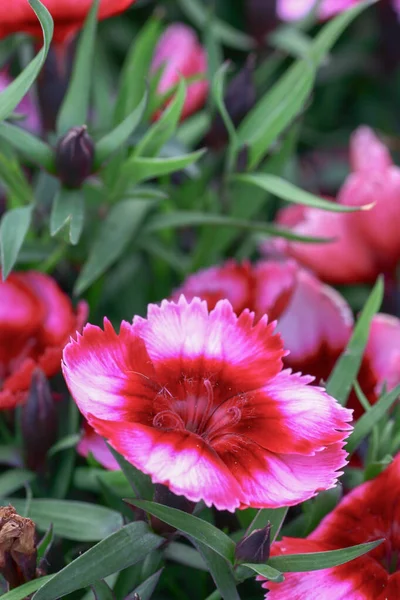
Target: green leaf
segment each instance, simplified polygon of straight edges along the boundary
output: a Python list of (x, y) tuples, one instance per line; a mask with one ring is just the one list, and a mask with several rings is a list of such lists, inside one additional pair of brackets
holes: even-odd
[(23, 157), (30, 162), (38, 165), (49, 171), (54, 172), (54, 157), (53, 152), (50, 146), (21, 127), (5, 122), (0, 124), (0, 137), (2, 138), (12, 145)]
[(21, 586), (0, 596), (2, 600), (24, 600), (39, 589), (44, 586), (44, 584), (52, 579), (55, 575), (47, 575), (24, 584)]
[(83, 191), (78, 189), (76, 190), (61, 188), (55, 198), (53, 204), (50, 220), (50, 233), (53, 238), (56, 234), (67, 225), (69, 230), (69, 240), (72, 245), (76, 245), (80, 238), (84, 224), (84, 213), (85, 209), (84, 202)]
[(219, 592), (221, 597), (225, 600), (240, 600), (233, 570), (232, 565), (206, 545), (197, 540), (192, 540), (195, 545), (198, 549), (204, 560)]
[(173, 541), (169, 543), (164, 552), (164, 557), (182, 565), (197, 569), (197, 570), (208, 571), (208, 567), (205, 562), (201, 554), (195, 549), (183, 543)]
[(157, 19), (151, 18), (140, 31), (135, 40), (129, 52), (125, 62), (123, 68), (118, 88), (119, 91), (116, 103), (114, 122), (118, 124), (126, 118), (139, 104), (144, 95), (146, 88), (146, 79), (150, 70), (150, 67), (156, 44), (161, 31), (161, 22)]
[(275, 582), (280, 582), (284, 581), (284, 577), (281, 572), (275, 569), (268, 565), (248, 563), (243, 563), (242, 566), (250, 569), (259, 575), (265, 577), (269, 580)]
[(286, 201), (316, 208), (332, 212), (355, 212), (361, 210), (368, 210), (372, 208), (373, 204), (361, 206), (348, 206), (326, 200), (323, 199), (299, 188), (291, 183), (275, 175), (258, 173), (252, 174), (241, 174), (233, 176), (232, 181), (237, 182), (246, 183), (260, 188)]
[(206, 150), (202, 149), (195, 152), (179, 156), (167, 158), (155, 158), (133, 157), (128, 159), (121, 168), (120, 176), (121, 180), (120, 185), (121, 187), (134, 184), (146, 180), (155, 178), (173, 173), (183, 169), (196, 162), (203, 156)]
[(95, 583), (91, 586), (96, 600), (116, 600), (113, 592), (110, 588), (105, 581), (102, 580)]
[(102, 223), (96, 236), (88, 257), (76, 282), (74, 290), (75, 294), (80, 295), (106, 271), (123, 253), (128, 245), (133, 239), (137, 233), (147, 213), (151, 210), (153, 203), (149, 201), (135, 200), (128, 199), (120, 202), (112, 207), (107, 217)]
[(199, 518), (179, 510), (156, 503), (142, 500), (130, 499), (127, 502), (147, 512), (168, 524), (189, 535), (213, 550), (224, 558), (232, 562), (234, 557), (235, 545), (233, 541), (224, 533), (209, 523)]
[(202, 213), (194, 211), (174, 211), (174, 212), (158, 214), (148, 221), (142, 233), (143, 234), (151, 233), (168, 228), (174, 228), (205, 225), (216, 227), (233, 227), (242, 230), (256, 231), (275, 236), (281, 237), (295, 241), (302, 241), (322, 242), (330, 241), (326, 238), (314, 238), (295, 234), (290, 230), (285, 230), (277, 227), (269, 223), (251, 222), (243, 219), (236, 219), (228, 216), (217, 214)]
[(215, 37), (228, 47), (234, 48), (239, 50), (248, 51), (254, 49), (256, 45), (254, 39), (214, 16), (210, 23), (207, 12), (202, 4), (197, 0), (178, 0), (179, 5), (184, 14), (200, 29), (204, 29), (208, 27), (213, 27)]
[(136, 588), (125, 600), (136, 600), (135, 594), (142, 600), (149, 600), (153, 594), (156, 588), (163, 570), (164, 569), (159, 569), (158, 571), (149, 577)]
[(108, 446), (114, 457), (117, 461), (126, 478), (135, 494), (136, 497), (150, 500), (153, 498), (154, 488), (149, 476), (137, 469), (109, 445)]
[(48, 452), (48, 456), (50, 457), (59, 452), (68, 449), (75, 448), (81, 438), (81, 435), (77, 433), (71, 434), (62, 438), (56, 443), (52, 446)]
[(133, 156), (137, 157), (141, 156), (156, 157), (163, 146), (172, 136), (177, 128), (184, 105), (187, 93), (185, 79), (181, 78), (174, 98), (163, 112), (161, 116), (143, 137), (137, 145), (134, 151)]
[(342, 13), (328, 23), (317, 36), (306, 59), (297, 61), (258, 102), (245, 118), (238, 129), (239, 142), (250, 148), (249, 169), (254, 169), (277, 138), (299, 114), (303, 109), (305, 102), (312, 90), (317, 68), (338, 38), (355, 17), (357, 17), (371, 2), (363, 2)]
[[(46, 499), (32, 499), (29, 508), (28, 515), (36, 524), (39, 530), (46, 531), (52, 523), (56, 534), (66, 539), (86, 542), (91, 542), (100, 540), (121, 527), (123, 523), (121, 515), (110, 509), (97, 505), (83, 502)], [(25, 510), (26, 500), (14, 498), (7, 499), (20, 514)]]
[(44, 40), (44, 45), (37, 55), (19, 75), (4, 91), (0, 93), (0, 121), (2, 121), (11, 115), (11, 114), (29, 90), (39, 73), (46, 59), (49, 49), (54, 30), (53, 21), (49, 12), (39, 0), (29, 0), (29, 3), (41, 24)]
[(136, 522), (127, 525), (121, 529), (100, 542), (69, 564), (59, 572), (35, 594), (34, 600), (55, 600), (72, 592), (88, 586), (95, 582), (142, 560), (149, 553), (160, 546), (165, 541), (149, 531), (148, 526), (143, 522)]
[(45, 534), (38, 544), (37, 547), (37, 558), (38, 562), (44, 557), (51, 546), (54, 540), (54, 532), (53, 527), (51, 524), (50, 526)]
[(57, 132), (61, 137), (72, 127), (85, 124), (87, 119), (90, 100), (95, 44), (97, 25), (97, 16), (99, 4), (99, 0), (93, 0), (92, 7), (88, 15), (78, 43), (73, 70), (69, 86), (58, 115), (57, 124)]
[(128, 140), (142, 120), (147, 103), (147, 93), (145, 93), (141, 101), (126, 118), (109, 133), (99, 140), (95, 147), (94, 170), (99, 169), (104, 162), (115, 152), (120, 149)]
[(230, 67), (230, 63), (226, 61), (219, 69), (215, 75), (212, 84), (212, 91), (214, 100), (229, 135), (230, 143), (236, 146), (237, 144), (237, 137), (235, 128), (231, 118), (226, 108), (224, 100), (225, 81), (226, 75)]
[(283, 507), (276, 509), (260, 509), (255, 517), (251, 523), (245, 535), (249, 535), (253, 530), (257, 529), (261, 529), (265, 527), (269, 522), (271, 526), (270, 538), (272, 543), (277, 537), (285, 519), (288, 511), (288, 507)]
[(14, 469), (7, 471), (0, 476), (0, 497), (3, 498), (16, 491), (27, 484), (31, 482), (36, 478), (36, 474), (30, 471), (22, 469)]
[(384, 287), (383, 279), (379, 277), (363, 309), (355, 327), (351, 338), (345, 350), (337, 362), (334, 369), (329, 378), (326, 387), (327, 392), (335, 398), (344, 406), (345, 406), (352, 387), (353, 383), (356, 378), (361, 364), (362, 358), (368, 339), (370, 326), (372, 318), (379, 310), (383, 299)]
[(1, 219), (0, 228), (0, 251), (3, 281), (6, 279), (13, 268), (29, 228), (32, 216), (33, 206), (31, 205), (12, 209), (6, 212)]
[(284, 573), (289, 572), (306, 572), (335, 567), (344, 564), (361, 556), (372, 550), (382, 543), (384, 539), (379, 540), (342, 549), (324, 552), (276, 556), (269, 558), (268, 565)]
[(397, 386), (395, 389), (381, 396), (379, 400), (365, 413), (361, 417), (354, 425), (354, 429), (347, 442), (346, 447), (346, 451), (352, 454), (358, 447), (364, 438), (365, 439), (369, 434), (373, 428), (389, 411), (400, 395), (400, 386)]

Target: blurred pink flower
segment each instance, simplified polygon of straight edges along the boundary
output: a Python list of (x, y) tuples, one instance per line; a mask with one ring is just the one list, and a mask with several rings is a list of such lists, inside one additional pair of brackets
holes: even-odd
[[(284, 21), (295, 21), (303, 18), (307, 16), (317, 4), (317, 0), (277, 0), (277, 14), (280, 19)], [(363, 0), (320, 0), (317, 10), (317, 16), (319, 20), (323, 21), (331, 18), (343, 11), (348, 9), (360, 3)], [(400, 10), (400, 0), (393, 0), (394, 7), (398, 10)]]
[(291, 554), (330, 551), (384, 538), (384, 542), (364, 556), (337, 567), (310, 572), (292, 573), (285, 573), (285, 582), (277, 584), (268, 581), (262, 586), (269, 590), (266, 600), (304, 600), (309, 598), (313, 600), (398, 600), (400, 596), (400, 576), (399, 565), (400, 543), (400, 455), (397, 455), (391, 465), (375, 479), (361, 485), (350, 492), (328, 516), (324, 518), (315, 531), (305, 539), (284, 537), (272, 545), (271, 556), (279, 556)]
[(81, 456), (86, 457), (90, 454), (92, 454), (95, 460), (105, 468), (109, 470), (119, 470), (120, 468), (118, 463), (107, 446), (103, 438), (94, 431), (87, 421), (85, 421), (81, 438), (77, 446), (77, 451)]
[[(34, 134), (41, 134), (42, 127), (39, 110), (33, 98), (31, 93), (28, 93), (22, 100), (15, 110), (16, 113), (19, 113), (24, 116), (24, 119), (15, 123)], [(0, 92), (4, 91), (13, 81), (11, 77), (7, 74), (5, 70), (1, 70), (0, 73)]]
[(184, 119), (203, 107), (208, 94), (207, 67), (207, 53), (199, 41), (193, 29), (183, 23), (176, 23), (169, 26), (162, 35), (157, 45), (152, 63), (153, 74), (162, 68), (162, 72), (157, 91), (162, 95), (166, 93), (178, 83), (181, 77), (187, 78), (197, 75), (203, 75), (204, 79), (189, 84), (181, 118)]
[(398, 233), (400, 226), (400, 168), (394, 165), (387, 149), (370, 128), (361, 126), (352, 136), (350, 144), (350, 151), (352, 171), (339, 192), (337, 199), (339, 203), (354, 206), (376, 203), (370, 210), (365, 210), (354, 213), (333, 213), (314, 208), (293, 206), (285, 208), (278, 213), (276, 223), (288, 227), (297, 234), (318, 237), (333, 238), (333, 242), (323, 243), (307, 243), (278, 240), (267, 241), (260, 249), (267, 255), (283, 254), (290, 256), (314, 271), (324, 281), (333, 284), (370, 283), (382, 272), (391, 275), (400, 259), (400, 237)]
[(294, 505), (313, 496), (320, 490), (334, 487), (346, 461), (344, 442), (350, 431), (351, 411), (342, 407), (321, 388), (308, 385), (313, 378), (282, 370), (282, 358), (285, 354), (281, 338), (264, 316), (254, 326), (254, 314), (246, 310), (236, 317), (228, 300), (220, 301), (210, 313), (206, 304), (197, 298), (188, 303), (182, 295), (177, 303), (165, 301), (160, 306), (149, 305), (147, 319), (135, 317), (132, 324), (123, 321), (118, 335), (106, 319), (103, 330), (93, 325), (85, 326), (84, 333), (65, 347), (63, 361), (63, 372), (69, 388), (79, 408), (97, 433), (105, 437), (113, 447), (135, 466), (152, 477), (153, 482), (165, 484), (176, 494), (185, 496), (193, 502), (204, 500), (206, 505), (229, 511), (250, 506), (262, 508)]

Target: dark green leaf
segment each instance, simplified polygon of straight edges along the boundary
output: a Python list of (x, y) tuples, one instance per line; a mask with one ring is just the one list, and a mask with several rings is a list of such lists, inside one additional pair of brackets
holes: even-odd
[(50, 220), (50, 230), (51, 236), (55, 236), (63, 227), (68, 226), (69, 232), (69, 240), (72, 245), (77, 245), (82, 232), (84, 224), (84, 213), (85, 209), (84, 202), (83, 191), (78, 189), (76, 190), (61, 188), (55, 198), (53, 204)]
[(204, 560), (219, 592), (221, 597), (225, 600), (241, 600), (237, 590), (235, 578), (232, 566), (222, 557), (211, 549), (207, 545), (193, 539), (193, 542), (198, 549)]
[(153, 502), (134, 499), (128, 499), (129, 503), (153, 515), (168, 524), (189, 535), (196, 540), (204, 544), (229, 561), (233, 561), (235, 546), (234, 542), (226, 535), (208, 522), (180, 510), (169, 507)]
[(358, 545), (343, 549), (317, 553), (312, 553), (276, 556), (269, 559), (268, 565), (284, 573), (289, 572), (306, 572), (335, 567), (346, 563), (365, 554), (380, 545), (385, 540), (381, 539), (376, 541)]
[(95, 582), (127, 567), (143, 560), (146, 555), (161, 545), (164, 540), (150, 532), (145, 522), (136, 522), (127, 525), (107, 538), (103, 540), (76, 559), (59, 572), (35, 594), (34, 600), (55, 600), (72, 592), (88, 586)]
[(134, 157), (130, 158), (126, 161), (121, 169), (120, 177), (121, 179), (120, 185), (126, 187), (142, 181), (155, 178), (173, 173), (183, 169), (197, 162), (203, 155), (206, 150), (201, 150), (185, 155), (167, 158), (154, 158)]
[(36, 478), (36, 474), (24, 469), (16, 469), (12, 470), (8, 470), (0, 476), (0, 497), (3, 498), (16, 491), (27, 484), (31, 482)]
[(55, 575), (48, 575), (34, 580), (20, 586), (16, 589), (12, 590), (5, 594), (1, 596), (2, 600), (24, 600), (41, 587), (43, 587), (45, 583), (51, 580)]
[(29, 3), (40, 22), (42, 28), (44, 40), (44, 45), (38, 54), (18, 76), (5, 90), (0, 93), (0, 121), (2, 121), (11, 115), (13, 111), (27, 93), (38, 75), (46, 59), (49, 49), (54, 30), (53, 21), (49, 12), (39, 0), (29, 0)]
[(77, 280), (74, 291), (78, 295), (83, 292), (95, 281), (122, 255), (129, 243), (134, 238), (138, 231), (146, 214), (151, 210), (153, 203), (149, 201), (145, 202), (141, 200), (133, 200), (129, 199), (118, 203), (112, 207), (107, 217), (103, 222), (96, 236), (88, 257)]
[(179, 542), (170, 542), (165, 550), (164, 554), (167, 559), (174, 561), (182, 565), (191, 567), (199, 570), (208, 571), (208, 568), (199, 552), (190, 546)]
[(105, 581), (98, 581), (91, 586), (94, 594), (95, 600), (116, 600), (113, 592), (110, 588)]
[(58, 115), (57, 124), (57, 131), (60, 136), (64, 135), (69, 129), (75, 126), (85, 125), (87, 119), (90, 101), (90, 95), (92, 80), (94, 52), (97, 26), (97, 14), (100, 0), (93, 0), (92, 7), (87, 17), (84, 28), (81, 34), (76, 52), (73, 70), (69, 86)]
[(276, 509), (263, 509), (259, 510), (256, 516), (251, 523), (246, 534), (250, 534), (253, 530), (257, 529), (261, 529), (265, 527), (269, 522), (271, 526), (270, 538), (272, 543), (277, 537), (288, 512), (288, 507), (283, 507)]
[(148, 578), (142, 583), (130, 594), (126, 600), (133, 600), (136, 593), (139, 596), (140, 600), (150, 600), (150, 599), (156, 588), (163, 570), (164, 569), (160, 569)]
[[(55, 534), (67, 539), (85, 542), (98, 541), (120, 528), (123, 523), (121, 515), (112, 510), (98, 505), (75, 501), (44, 499), (34, 499), (30, 502), (28, 515), (36, 524), (39, 530), (45, 531), (53, 524)], [(7, 499), (21, 515), (25, 509), (26, 501), (18, 498)]]
[(62, 438), (55, 444), (52, 446), (48, 452), (49, 457), (61, 451), (72, 448), (75, 448), (77, 444), (81, 438), (81, 434), (75, 433), (77, 434), (72, 434)]
[(33, 206), (31, 205), (12, 209), (6, 212), (1, 219), (0, 228), (0, 250), (3, 280), (5, 280), (13, 268), (29, 228), (32, 216)]
[(21, 127), (5, 122), (0, 124), (0, 137), (8, 142), (27, 160), (44, 168), (49, 171), (54, 171), (54, 159), (53, 152), (50, 146)]
[(147, 499), (150, 500), (153, 498), (154, 490), (150, 477), (137, 469), (109, 445), (109, 448), (114, 457), (117, 461), (131, 487), (137, 498)]
[(378, 312), (382, 302), (384, 290), (383, 278), (379, 278), (376, 283), (368, 299), (354, 329), (353, 334), (345, 350), (336, 364), (335, 367), (328, 380), (326, 388), (328, 393), (338, 400), (344, 406), (345, 406), (352, 387), (360, 367), (365, 347), (367, 343), (371, 321), (374, 315)]
[(230, 116), (226, 108), (224, 100), (225, 82), (226, 75), (230, 67), (230, 63), (227, 62), (222, 65), (216, 73), (212, 83), (212, 90), (215, 103), (224, 123), (229, 135), (230, 143), (236, 146), (237, 142), (237, 138), (235, 128)]
[(379, 400), (365, 413), (361, 417), (354, 425), (354, 429), (347, 442), (346, 447), (346, 451), (352, 454), (360, 444), (369, 434), (373, 428), (388, 412), (400, 395), (400, 386), (397, 386), (395, 389), (381, 396)]

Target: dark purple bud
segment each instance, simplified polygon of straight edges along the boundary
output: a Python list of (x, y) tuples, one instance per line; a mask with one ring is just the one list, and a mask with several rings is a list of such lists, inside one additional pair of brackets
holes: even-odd
[(92, 174), (95, 148), (93, 140), (88, 134), (86, 126), (75, 127), (68, 131), (59, 141), (56, 150), (56, 165), (57, 175), (65, 187), (70, 188), (80, 188), (86, 179)]
[(237, 545), (235, 554), (238, 561), (252, 563), (265, 563), (268, 561), (270, 553), (270, 534), (271, 526), (269, 523), (262, 529), (253, 530), (250, 535), (244, 537)]
[(35, 540), (35, 523), (30, 519), (19, 516), (12, 505), (0, 508), (0, 572), (9, 584), (11, 590), (36, 577), (36, 570), (37, 550)]
[(31, 386), (25, 403), (21, 409), (21, 427), (24, 447), (25, 463), (31, 470), (38, 471), (44, 466), (47, 452), (57, 439), (57, 417), (55, 405), (49, 385), (46, 376), (40, 369), (36, 369), (32, 376)]
[[(224, 100), (227, 111), (236, 128), (254, 105), (256, 101), (256, 90), (254, 82), (254, 71), (256, 59), (255, 55), (250, 55), (247, 60), (244, 66), (232, 79), (228, 85), (225, 94)], [(219, 149), (228, 142), (228, 134), (221, 116), (218, 114), (214, 119), (207, 137), (207, 141), (208, 145), (215, 149)]]

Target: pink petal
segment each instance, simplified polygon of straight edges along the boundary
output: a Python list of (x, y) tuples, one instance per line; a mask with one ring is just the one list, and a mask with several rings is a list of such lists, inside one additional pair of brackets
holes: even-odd
[(384, 314), (378, 314), (374, 316), (371, 324), (368, 341), (365, 353), (365, 359), (369, 367), (372, 371), (374, 378), (377, 382), (375, 393), (379, 394), (384, 384), (390, 390), (400, 383), (400, 321), (398, 318)]
[(92, 418), (91, 423), (97, 432), (107, 438), (112, 446), (141, 471), (151, 476), (153, 482), (167, 485), (176, 495), (183, 495), (191, 501), (196, 502), (203, 500), (207, 506), (213, 505), (219, 510), (228, 510), (233, 512), (240, 504), (240, 488), (227, 467), (205, 442), (202, 438), (187, 431), (158, 431), (157, 429), (131, 423), (111, 422)]
[(297, 266), (294, 261), (277, 261), (270, 260), (258, 262), (254, 268), (255, 288), (253, 304), (249, 308), (255, 310), (256, 314), (261, 317), (263, 314), (267, 314), (270, 321), (278, 318), (286, 308), (292, 296), (296, 284)]
[(182, 295), (178, 303), (163, 301), (160, 306), (148, 305), (148, 320), (136, 316), (134, 320), (134, 329), (143, 340), (158, 377), (162, 382), (176, 380), (176, 373), (184, 373), (188, 376), (221, 378), (235, 388), (236, 385), (244, 391), (257, 388), (279, 372), (282, 364), (281, 359), (284, 354), (280, 337), (273, 334), (274, 324), (267, 324), (266, 316), (254, 326), (252, 313), (244, 311), (238, 318), (233, 311), (231, 304), (226, 300), (218, 302), (214, 310), (208, 313), (207, 304), (196, 298), (189, 304)]
[(350, 160), (353, 171), (363, 172), (368, 175), (371, 170), (375, 170), (384, 172), (393, 165), (391, 156), (386, 146), (381, 142), (372, 129), (366, 126), (360, 126), (352, 135), (350, 141)]
[(20, 329), (22, 336), (27, 337), (38, 328), (43, 317), (44, 310), (39, 300), (24, 282), (18, 278), (15, 274), (11, 274), (5, 282), (0, 281), (0, 328), (2, 336), (11, 333), (15, 334)]
[(352, 311), (343, 297), (333, 288), (320, 282), (315, 276), (301, 268), (298, 273), (295, 291), (287, 308), (278, 321), (277, 330), (282, 336), (285, 346), (290, 352), (284, 361), (287, 365), (322, 378), (327, 378), (339, 355), (345, 348), (352, 332), (353, 320)]
[(69, 388), (81, 412), (86, 416), (91, 413), (100, 418), (109, 419), (124, 418), (153, 419), (149, 414), (152, 401), (157, 392), (151, 386), (150, 379), (153, 375), (152, 366), (142, 340), (136, 334), (132, 326), (123, 321), (119, 335), (117, 335), (109, 321), (105, 320), (103, 332), (98, 326), (88, 325), (84, 328), (82, 335), (78, 335), (77, 341), (73, 340), (65, 347), (63, 358), (63, 373)]
[(119, 470), (120, 468), (118, 463), (107, 446), (103, 438), (94, 431), (86, 421), (83, 434), (77, 446), (77, 451), (81, 456), (86, 457), (90, 454), (92, 454), (96, 461), (108, 470)]

